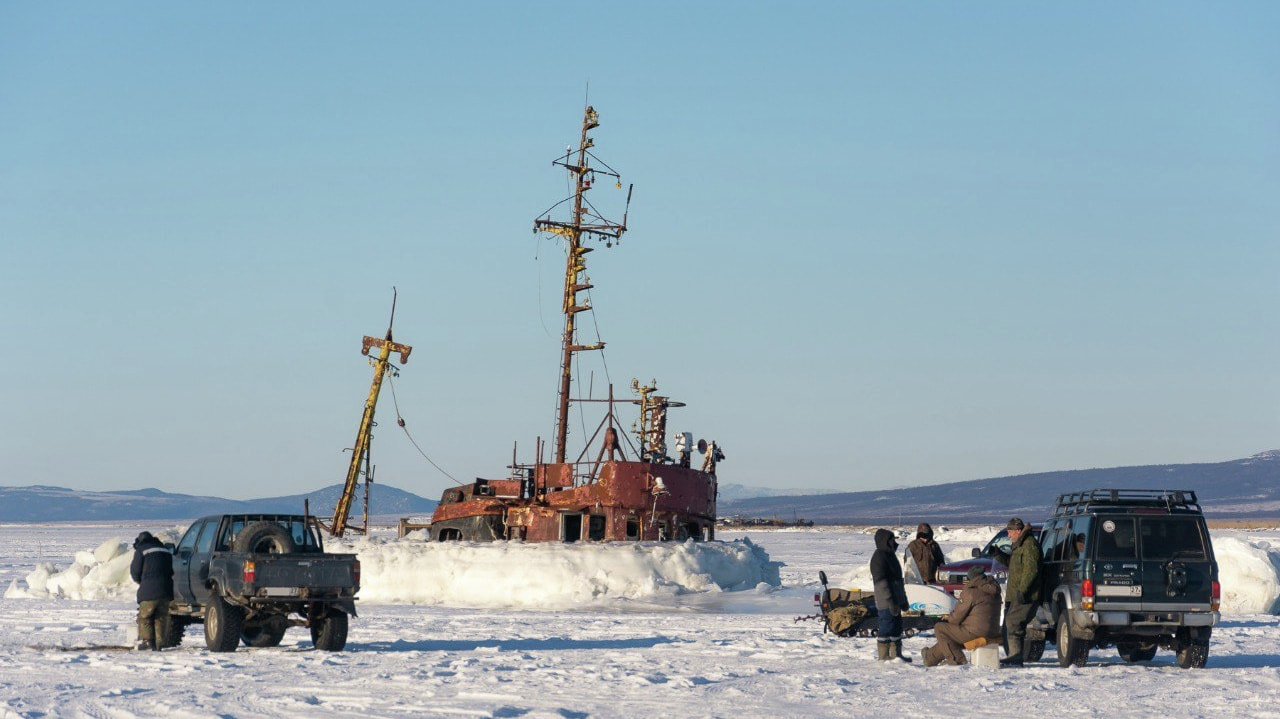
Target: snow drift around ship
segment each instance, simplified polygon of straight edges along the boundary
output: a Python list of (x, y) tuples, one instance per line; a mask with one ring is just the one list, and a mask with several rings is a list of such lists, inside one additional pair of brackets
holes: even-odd
[[(402, 539), (361, 538), (329, 541), (328, 552), (355, 552), (361, 561), (362, 575), (359, 602), (366, 604), (418, 604), (467, 607), (553, 609), (623, 600), (649, 600), (685, 594), (773, 588), (780, 586), (779, 563), (771, 561), (766, 551), (746, 539), (729, 542), (710, 542), (601, 544), (428, 542), (419, 532)], [(78, 552), (72, 566), (62, 571), (43, 563), (27, 576), (25, 589), (16, 579), (5, 593), (6, 598), (38, 597), (132, 600), (136, 587), (127, 573), (133, 552), (122, 539), (110, 539), (92, 552)]]

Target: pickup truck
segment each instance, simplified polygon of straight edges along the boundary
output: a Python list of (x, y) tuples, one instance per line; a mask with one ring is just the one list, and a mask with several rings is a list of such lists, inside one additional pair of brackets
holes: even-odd
[(201, 518), (191, 525), (174, 549), (174, 598), (171, 604), (171, 627), (162, 645), (178, 646), (188, 625), (203, 623), (206, 645), (213, 652), (233, 652), (241, 642), (250, 647), (278, 646), (289, 626), (307, 626), (316, 649), (335, 652), (345, 648), (349, 616), (356, 616), (355, 595), (359, 590), (360, 566), (355, 554), (326, 554), (311, 517), (303, 515), (279, 514), (227, 514)]

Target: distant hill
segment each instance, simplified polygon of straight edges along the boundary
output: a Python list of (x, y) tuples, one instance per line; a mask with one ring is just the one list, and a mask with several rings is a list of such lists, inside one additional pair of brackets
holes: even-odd
[(728, 483), (718, 485), (718, 495), (720, 502), (731, 501), (753, 498), (804, 495), (816, 495), (839, 492), (834, 490), (811, 488), (774, 488)]
[[(343, 486), (337, 484), (304, 494), (248, 500), (233, 500), (214, 497), (173, 494), (154, 489), (102, 492), (80, 491), (50, 486), (0, 487), (0, 522), (101, 521), (161, 519), (171, 520), (192, 519), (210, 514), (252, 512), (302, 513), (305, 499), (309, 499), (312, 513), (323, 518), (332, 515)], [(388, 485), (374, 483), (370, 490), (370, 504), (375, 516), (402, 516), (430, 514), (438, 503)], [(351, 520), (358, 520), (362, 512), (363, 488), (351, 509)]]
[(1259, 519), (1280, 518), (1280, 451), (1269, 451), (1243, 459), (1219, 463), (1142, 466), (1048, 472), (881, 491), (741, 499), (722, 499), (718, 507), (720, 516), (774, 517), (790, 520), (797, 517), (828, 524), (913, 524), (920, 521), (957, 523), (1002, 522), (1015, 515), (1030, 521), (1047, 517), (1059, 494), (1097, 488), (1193, 489), (1210, 519)]

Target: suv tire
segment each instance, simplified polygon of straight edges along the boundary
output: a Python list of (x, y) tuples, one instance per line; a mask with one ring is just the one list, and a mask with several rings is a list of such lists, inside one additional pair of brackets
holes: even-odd
[(275, 522), (269, 521), (252, 522), (243, 528), (232, 543), (232, 550), (236, 552), (254, 553), (287, 554), (294, 552), (296, 548), (293, 538), (285, 528)]
[(204, 624), (206, 645), (211, 652), (234, 652), (240, 641), (244, 614), (242, 608), (228, 604), (218, 593), (216, 587), (207, 607)]
[(1207, 627), (1204, 635), (1193, 640), (1185, 629), (1179, 633), (1175, 643), (1177, 664), (1182, 668), (1202, 668), (1206, 667), (1209, 650), (1209, 632)]
[(1044, 631), (1035, 629), (1027, 628), (1023, 650), (1024, 662), (1037, 662), (1041, 660), (1046, 646), (1046, 636)]
[(274, 616), (264, 622), (251, 626), (244, 626), (241, 630), (241, 639), (246, 646), (256, 648), (265, 648), (278, 646), (281, 642), (289, 625), (283, 616)]
[(340, 651), (344, 649), (348, 631), (348, 615), (336, 610), (314, 619), (310, 629), (313, 642), (317, 650), (325, 651)]
[(1056, 643), (1059, 665), (1063, 667), (1073, 666), (1082, 667), (1088, 662), (1089, 645), (1083, 640), (1071, 636), (1069, 614), (1067, 608), (1061, 608), (1058, 614), (1056, 624)]
[(1130, 663), (1150, 661), (1155, 655), (1157, 650), (1157, 646), (1154, 642), (1146, 644), (1135, 642), (1121, 642), (1116, 645), (1117, 651), (1123, 660)]
[(167, 648), (173, 648), (181, 645), (185, 632), (188, 621), (185, 617), (178, 617), (168, 613), (166, 622), (162, 625), (159, 637), (159, 644), (162, 649)]

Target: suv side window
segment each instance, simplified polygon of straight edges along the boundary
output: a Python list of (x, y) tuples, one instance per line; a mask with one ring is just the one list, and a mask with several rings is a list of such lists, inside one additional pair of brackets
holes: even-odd
[(1205, 546), (1199, 522), (1193, 518), (1144, 518), (1141, 523), (1144, 558), (1150, 560), (1183, 559), (1206, 560)]
[(1132, 517), (1108, 517), (1101, 518), (1097, 526), (1096, 539), (1096, 557), (1100, 560), (1109, 559), (1116, 560), (1137, 559), (1136, 522)]
[(177, 546), (177, 551), (180, 552), (184, 550), (190, 551), (195, 547), (197, 538), (203, 524), (193, 524), (182, 537)]
[(1043, 557), (1045, 561), (1054, 561), (1056, 558), (1060, 530), (1053, 522), (1049, 522), (1045, 527), (1041, 535), (1041, 545)]
[(218, 520), (212, 520), (205, 523), (197, 544), (197, 552), (200, 554), (207, 554), (212, 547), (218, 524)]
[(1090, 522), (1089, 517), (1077, 517), (1071, 521), (1068, 532), (1069, 534), (1064, 552), (1064, 558), (1071, 561), (1083, 556), (1087, 556), (1087, 540), (1089, 536)]

